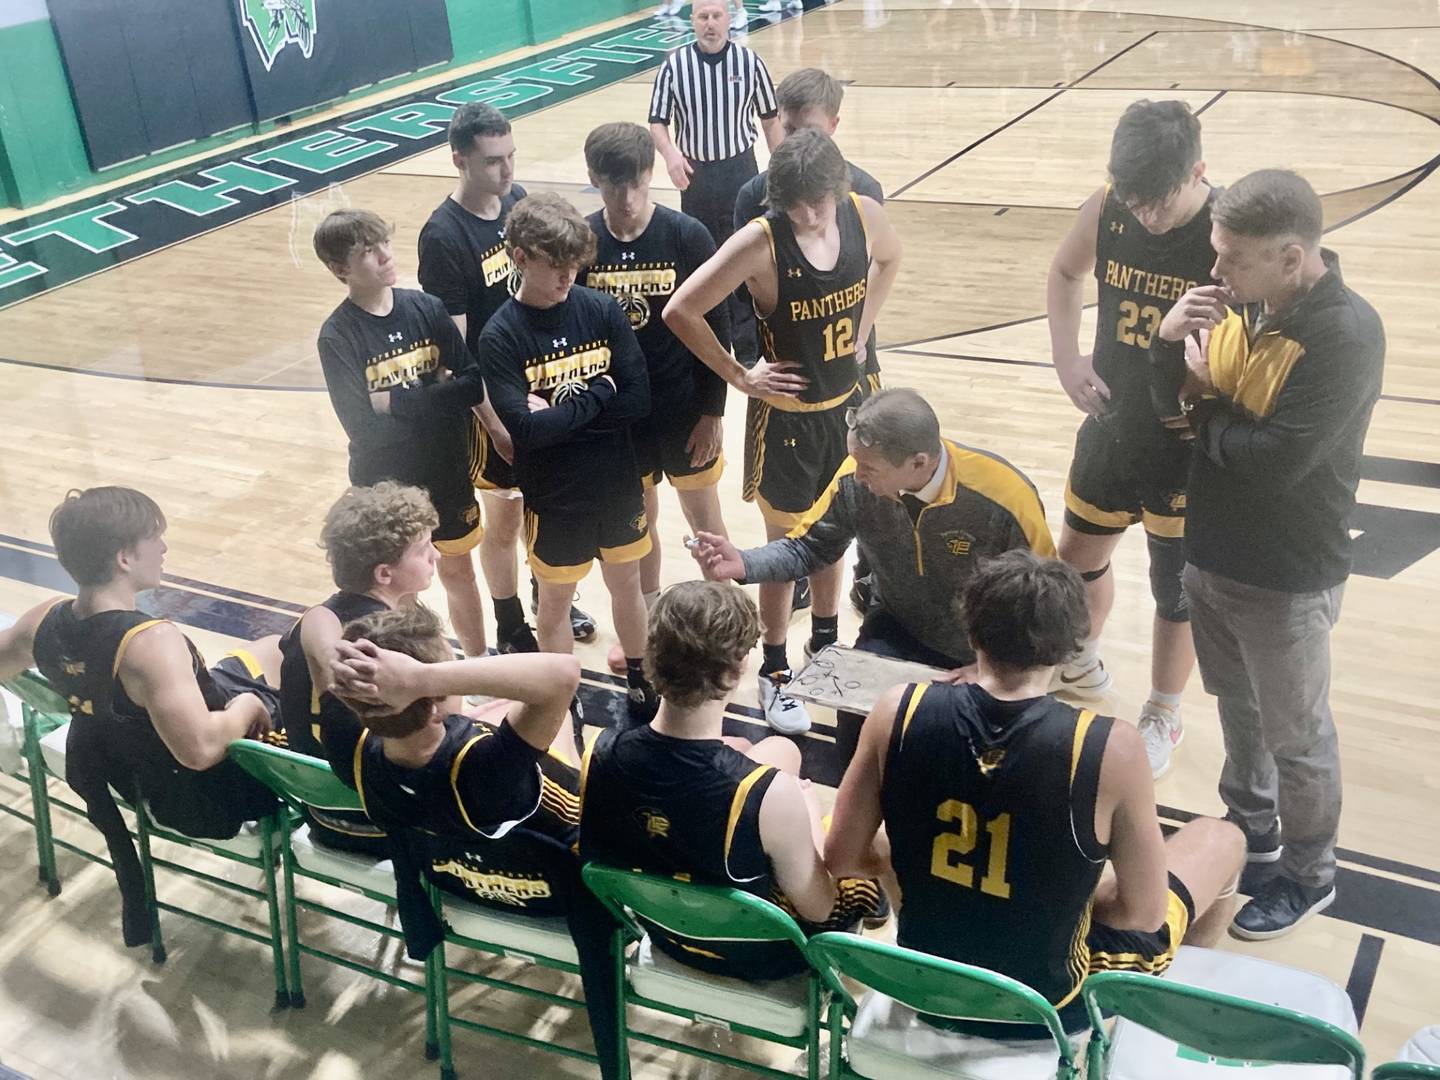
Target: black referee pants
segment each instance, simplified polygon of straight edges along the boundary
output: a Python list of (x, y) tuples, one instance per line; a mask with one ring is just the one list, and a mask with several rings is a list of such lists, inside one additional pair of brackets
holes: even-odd
[[(740, 189), (759, 172), (753, 146), (738, 155), (717, 161), (692, 161), (693, 171), (688, 188), (681, 193), (681, 211), (702, 221), (719, 248), (733, 234), (735, 206)], [(752, 302), (743, 284), (727, 301), (736, 356), (747, 366), (753, 365), (757, 350), (757, 333)]]

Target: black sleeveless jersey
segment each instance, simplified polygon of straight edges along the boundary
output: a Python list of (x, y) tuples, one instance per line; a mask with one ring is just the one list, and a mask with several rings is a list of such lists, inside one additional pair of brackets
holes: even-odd
[(431, 877), (472, 900), (545, 914), (556, 913), (574, 874), (573, 848), (579, 836), (578, 776), (573, 768), (524, 742), (506, 723), (499, 728), (456, 714), (445, 717), (445, 736), (428, 763), (416, 769), (388, 760), (382, 739), (365, 730), (349, 711), (339, 712), (327, 697), (322, 716), (322, 732), (327, 754), (339, 780), (356, 789), (369, 820), (384, 829), (404, 836)]
[(1110, 408), (1101, 421), (1119, 437), (1140, 435), (1170, 439), (1156, 415), (1149, 396), (1149, 348), (1164, 317), (1186, 290), (1209, 283), (1216, 256), (1210, 241), (1212, 205), (1219, 189), (1212, 189), (1208, 201), (1188, 223), (1159, 236), (1148, 232), (1107, 186), (1098, 226), (1094, 274), (1098, 284), (1097, 328), (1093, 354), (1094, 369), (1111, 390)]
[(786, 411), (819, 411), (846, 403), (861, 376), (855, 360), (855, 340), (865, 299), (870, 261), (866, 228), (858, 197), (852, 194), (838, 203), (836, 214), (841, 246), (835, 267), (825, 272), (814, 268), (802, 252), (787, 214), (772, 211), (759, 220), (770, 240), (777, 276), (777, 303), (770, 316), (757, 316), (762, 353), (768, 361), (796, 363), (809, 383), (797, 398), (766, 399), (776, 408)]
[[(111, 610), (80, 619), (75, 613), (73, 599), (54, 604), (37, 627), (33, 650), (37, 668), (69, 704), (72, 721), (67, 739), (67, 780), (78, 789), (99, 777), (129, 800), (139, 789), (157, 823), (195, 837), (226, 838), (235, 835), (242, 823), (273, 809), (275, 798), (229, 759), (203, 771), (187, 769), (171, 754), (145, 710), (126, 695), (118, 674), (126, 649), (137, 634), (163, 621), (140, 611)], [(194, 644), (187, 639), (194, 676), (209, 710), (223, 709), (228, 697), (216, 684)]]
[(892, 731), (882, 790), (883, 814), (902, 895), (897, 941), (903, 946), (1001, 972), (1033, 988), (1058, 1007), (1073, 999), (1088, 969), (1089, 908), (1108, 850), (1095, 840), (1093, 826), (1101, 760), (1112, 721), (1046, 698), (1004, 703), (973, 685), (911, 685), (905, 689)]
[[(760, 838), (758, 811), (777, 770), (754, 761), (719, 740), (689, 740), (666, 736), (646, 725), (619, 732), (610, 728), (601, 734), (586, 757), (581, 783), (581, 859), (701, 884), (737, 888), (771, 900), (776, 899), (772, 872)], [(682, 962), (731, 974), (744, 961), (747, 949), (773, 949), (770, 943), (691, 941), (655, 925), (646, 924), (653, 944)]]
[[(301, 617), (280, 640), (279, 646), (282, 656), (280, 694), (281, 715), (289, 749), (312, 757), (325, 758), (320, 731), (321, 704), (319, 695), (313, 685), (301, 638)], [(338, 591), (319, 605), (335, 614), (342, 626), (352, 620), (388, 608), (384, 603), (367, 595)]]

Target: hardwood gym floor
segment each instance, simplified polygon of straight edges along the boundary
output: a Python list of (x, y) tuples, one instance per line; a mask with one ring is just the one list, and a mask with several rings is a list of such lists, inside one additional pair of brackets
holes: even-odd
[[(1295, 167), (1320, 189), (1347, 279), (1381, 311), (1389, 342), (1384, 393), (1370, 432), (1358, 518), (1360, 560), (1335, 637), (1334, 707), (1342, 738), (1346, 786), (1340, 903), (1287, 940), (1232, 948), (1319, 970), (1353, 992), (1372, 1059), (1386, 1061), (1413, 1030), (1440, 1017), (1440, 844), (1433, 829), (1440, 796), (1440, 673), (1435, 666), (1440, 584), (1440, 363), (1433, 348), (1440, 328), (1440, 187), (1440, 9), (1434, 0), (1179, 3), (1162, 0), (1054, 0), (1050, 6), (965, 0), (843, 0), (749, 34), (777, 78), (801, 66), (823, 66), (849, 84), (837, 138), (847, 155), (880, 179), (907, 252), (901, 279), (879, 324), (886, 383), (923, 389), (952, 437), (998, 452), (1025, 470), (1043, 493), (1056, 534), (1076, 415), (1049, 369), (1043, 293), (1047, 264), (1076, 207), (1102, 180), (1110, 132), (1124, 106), (1138, 97), (1181, 97), (1202, 110), (1209, 175), (1222, 183), (1261, 166)], [(113, 482), (141, 487), (159, 500), (170, 518), (167, 604), (212, 654), (233, 637), (269, 631), (330, 590), (316, 539), (323, 511), (345, 483), (345, 444), (324, 394), (313, 340), (343, 290), (309, 253), (309, 229), (332, 204), (368, 205), (396, 222), (403, 281), (413, 281), (417, 229), (452, 186), (448, 152), (434, 149), (8, 306), (1, 291), (0, 610), (19, 611), (60, 587), (46, 532), (47, 513), (68, 488)], [(259, 950), (170, 919), (171, 961), (161, 970), (119, 947), (110, 875), (62, 856), (65, 892), (51, 901), (34, 885), (31, 835), (0, 820), (5, 926), (0, 952), (0, 1062), (37, 1077), (146, 1076), (283, 1077), (424, 1076), (419, 1002), (341, 971), (309, 963), (306, 1011), (269, 1017), (268, 966)], [(652, 71), (565, 100), (517, 121), (518, 179), (532, 190), (559, 189), (589, 211), (580, 146), (588, 129), (609, 119), (643, 120)], [(1109, 709), (1130, 718), (1147, 690), (1150, 612), (1143, 538), (1136, 532), (1117, 553), (1118, 600), (1103, 650), (1119, 689)], [(1157, 793), (1167, 812), (1216, 812), (1221, 745), (1213, 706), (1194, 681), (1186, 696), (1187, 743)], [(585, 1075), (576, 1064), (458, 1032), (456, 1058), (462, 1074)], [(731, 402), (722, 497), (738, 543), (763, 541), (758, 512), (739, 501), (742, 406)], [(667, 582), (692, 576), (676, 501), (663, 496)], [(581, 591), (603, 625), (598, 642), (580, 651), (588, 669), (601, 670), (612, 635), (598, 574)], [(719, 1075), (717, 1067), (637, 1052), (639, 1075)], [(535, 1033), (583, 1044), (583, 1020), (535, 1013)], [(821, 727), (806, 757), (818, 780), (833, 782), (833, 745)], [(498, 1017), (513, 999), (469, 993), (473, 1005)], [(333, 941), (373, 952), (375, 943), (347, 930)], [(659, 199), (679, 202), (659, 169)], [(857, 621), (842, 610), (842, 640)]]

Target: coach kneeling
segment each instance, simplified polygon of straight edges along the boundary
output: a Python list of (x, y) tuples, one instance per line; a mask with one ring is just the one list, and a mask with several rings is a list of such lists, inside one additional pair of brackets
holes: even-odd
[[(1027, 548), (1042, 556), (1054, 557), (1055, 548), (1036, 489), (1022, 473), (999, 456), (942, 438), (935, 412), (921, 396), (908, 388), (883, 391), (846, 413), (848, 456), (816, 503), (786, 538), (742, 552), (722, 536), (700, 533), (693, 552), (706, 578), (750, 583), (795, 580), (840, 560), (853, 539), (870, 562), (876, 586), (855, 647), (877, 654), (947, 668), (960, 680), (974, 661), (967, 630), (957, 617), (954, 600), (980, 560), (1014, 548)], [(854, 747), (854, 725), (842, 724), (839, 742), (846, 755)]]

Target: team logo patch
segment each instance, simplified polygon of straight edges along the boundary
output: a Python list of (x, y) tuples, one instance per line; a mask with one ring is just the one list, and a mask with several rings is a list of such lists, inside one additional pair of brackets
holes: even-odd
[(558, 405), (572, 396), (588, 389), (588, 382), (577, 374), (566, 379), (555, 386), (552, 392), (550, 401), (551, 405)]
[(636, 811), (636, 817), (644, 829), (647, 837), (652, 839), (668, 837), (670, 826), (669, 819), (659, 812), (648, 808), (642, 808)]
[(630, 523), (633, 530), (638, 533), (642, 533), (646, 532), (648, 528), (646, 514), (642, 511), (631, 519)]
[(1003, 762), (1006, 752), (1005, 748), (993, 747), (985, 750), (976, 757), (976, 763), (983, 777), (989, 777)]
[(1187, 503), (1186, 493), (1182, 491), (1171, 493), (1168, 500), (1170, 509), (1176, 512), (1182, 512), (1186, 509)]
[(942, 534), (942, 538), (948, 551), (954, 556), (961, 557), (970, 555), (974, 540), (972, 535), (964, 531), (952, 531)]
[(477, 505), (473, 504), (466, 508), (462, 514), (462, 519), (465, 524), (469, 526), (474, 526), (478, 524), (480, 519), (479, 509)]
[(270, 71), (277, 56), (287, 45), (296, 44), (306, 60), (312, 57), (316, 31), (316, 12), (317, 0), (239, 0), (242, 25), (249, 31), (266, 70)]
[(623, 293), (616, 297), (621, 308), (628, 317), (632, 330), (638, 331), (648, 325), (651, 317), (651, 306), (647, 297), (639, 293)]

